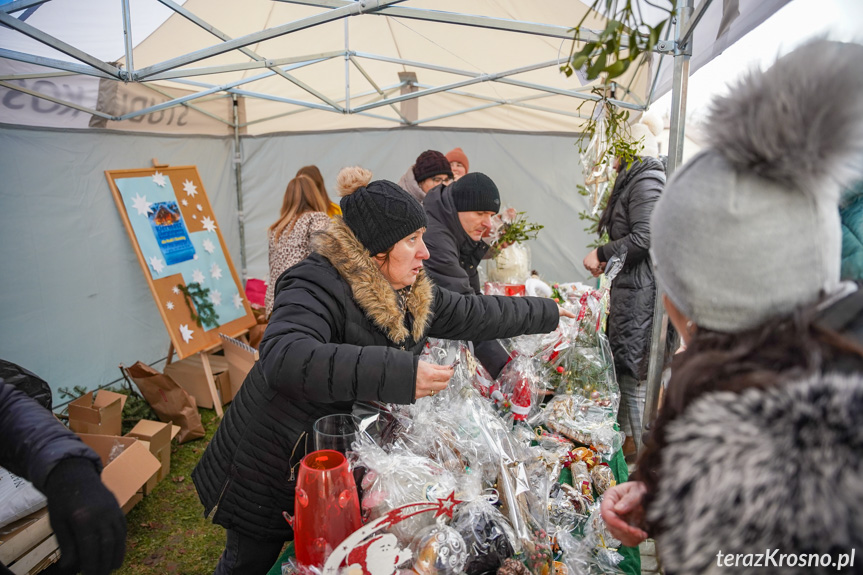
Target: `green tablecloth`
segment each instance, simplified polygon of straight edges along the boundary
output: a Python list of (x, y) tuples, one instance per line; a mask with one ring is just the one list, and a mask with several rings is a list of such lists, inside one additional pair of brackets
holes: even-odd
[[(619, 566), (623, 572), (629, 575), (639, 575), (641, 571), (640, 555), (637, 547), (621, 547), (617, 550), (624, 558)], [(618, 483), (624, 482), (628, 480), (628, 469), (622, 451), (618, 451), (608, 463)], [(294, 556), (294, 549), (292, 541), (287, 546), (279, 559), (267, 574), (270, 575), (281, 575), (281, 564)], [(568, 469), (561, 474), (561, 480), (566, 481), (571, 483), (571, 476)]]

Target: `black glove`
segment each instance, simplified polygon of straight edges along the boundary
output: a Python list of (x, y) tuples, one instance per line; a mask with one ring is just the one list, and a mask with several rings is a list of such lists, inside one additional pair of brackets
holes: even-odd
[(59, 543), (61, 552), (60, 566), (78, 568), (85, 575), (106, 575), (112, 570), (121, 567), (125, 555), (126, 535), (126, 521), (115, 497), (103, 484), (93, 463), (87, 459), (75, 457), (62, 460), (48, 475), (45, 486), (50, 522)]

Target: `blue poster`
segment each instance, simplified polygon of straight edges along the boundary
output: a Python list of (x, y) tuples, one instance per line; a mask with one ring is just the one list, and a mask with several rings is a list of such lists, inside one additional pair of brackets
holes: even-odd
[(159, 247), (167, 265), (172, 265), (193, 259), (195, 255), (195, 249), (191, 242), (179, 208), (176, 202), (157, 202), (150, 205), (149, 220)]

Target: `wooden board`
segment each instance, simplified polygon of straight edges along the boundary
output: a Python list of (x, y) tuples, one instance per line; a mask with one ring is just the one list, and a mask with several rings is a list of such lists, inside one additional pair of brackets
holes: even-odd
[[(220, 332), (235, 338), (256, 323), (195, 165), (111, 171), (105, 173), (111, 190), (147, 282), (177, 355), (182, 359), (199, 352), (220, 346)], [(188, 287), (195, 283), (210, 291), (200, 300), (211, 303), (218, 317), (215, 324), (199, 326), (193, 318), (191, 309), (200, 315), (198, 306), (192, 301), (188, 302), (179, 286)]]

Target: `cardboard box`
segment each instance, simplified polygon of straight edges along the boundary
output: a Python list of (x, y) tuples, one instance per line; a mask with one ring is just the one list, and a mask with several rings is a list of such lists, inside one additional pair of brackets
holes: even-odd
[(89, 392), (68, 404), (69, 424), (70, 429), (78, 433), (109, 435), (119, 436), (121, 432), (122, 412), (127, 397), (126, 395), (105, 390), (99, 390), (94, 399), (94, 392)]
[[(151, 453), (145, 443), (137, 439), (130, 437), (83, 434), (79, 434), (82, 440), (99, 454), (104, 466), (101, 477), (104, 484), (114, 494), (123, 510), (127, 513), (140, 499), (139, 495), (147, 481), (157, 474), (161, 467), (160, 461)], [(112, 450), (119, 444), (123, 449), (114, 459), (109, 461)]]
[(37, 573), (59, 559), (59, 546), (50, 525), (47, 508), (43, 508), (0, 529), (0, 564), (6, 565), (14, 574), (30, 574)]
[(258, 350), (241, 341), (223, 334), (219, 334), (227, 363), (230, 377), (230, 392), (227, 394), (223, 388), (223, 397), (228, 396), (230, 402), (234, 398), (242, 385), (247, 375), (259, 357)]
[(147, 443), (149, 450), (161, 463), (161, 468), (144, 486), (144, 495), (148, 495), (158, 483), (164, 479), (170, 473), (170, 463), (172, 428), (170, 423), (147, 420), (140, 420), (126, 436), (136, 438)]
[[(179, 385), (195, 398), (198, 407), (210, 409), (214, 408), (214, 403), (209, 389), (200, 354), (196, 354), (182, 360), (173, 362), (165, 366), (164, 374), (169, 376)], [(216, 387), (223, 405), (230, 401), (230, 385), (227, 360), (223, 357), (210, 355), (209, 359), (215, 382)], [(222, 390), (228, 391), (225, 394)]]

